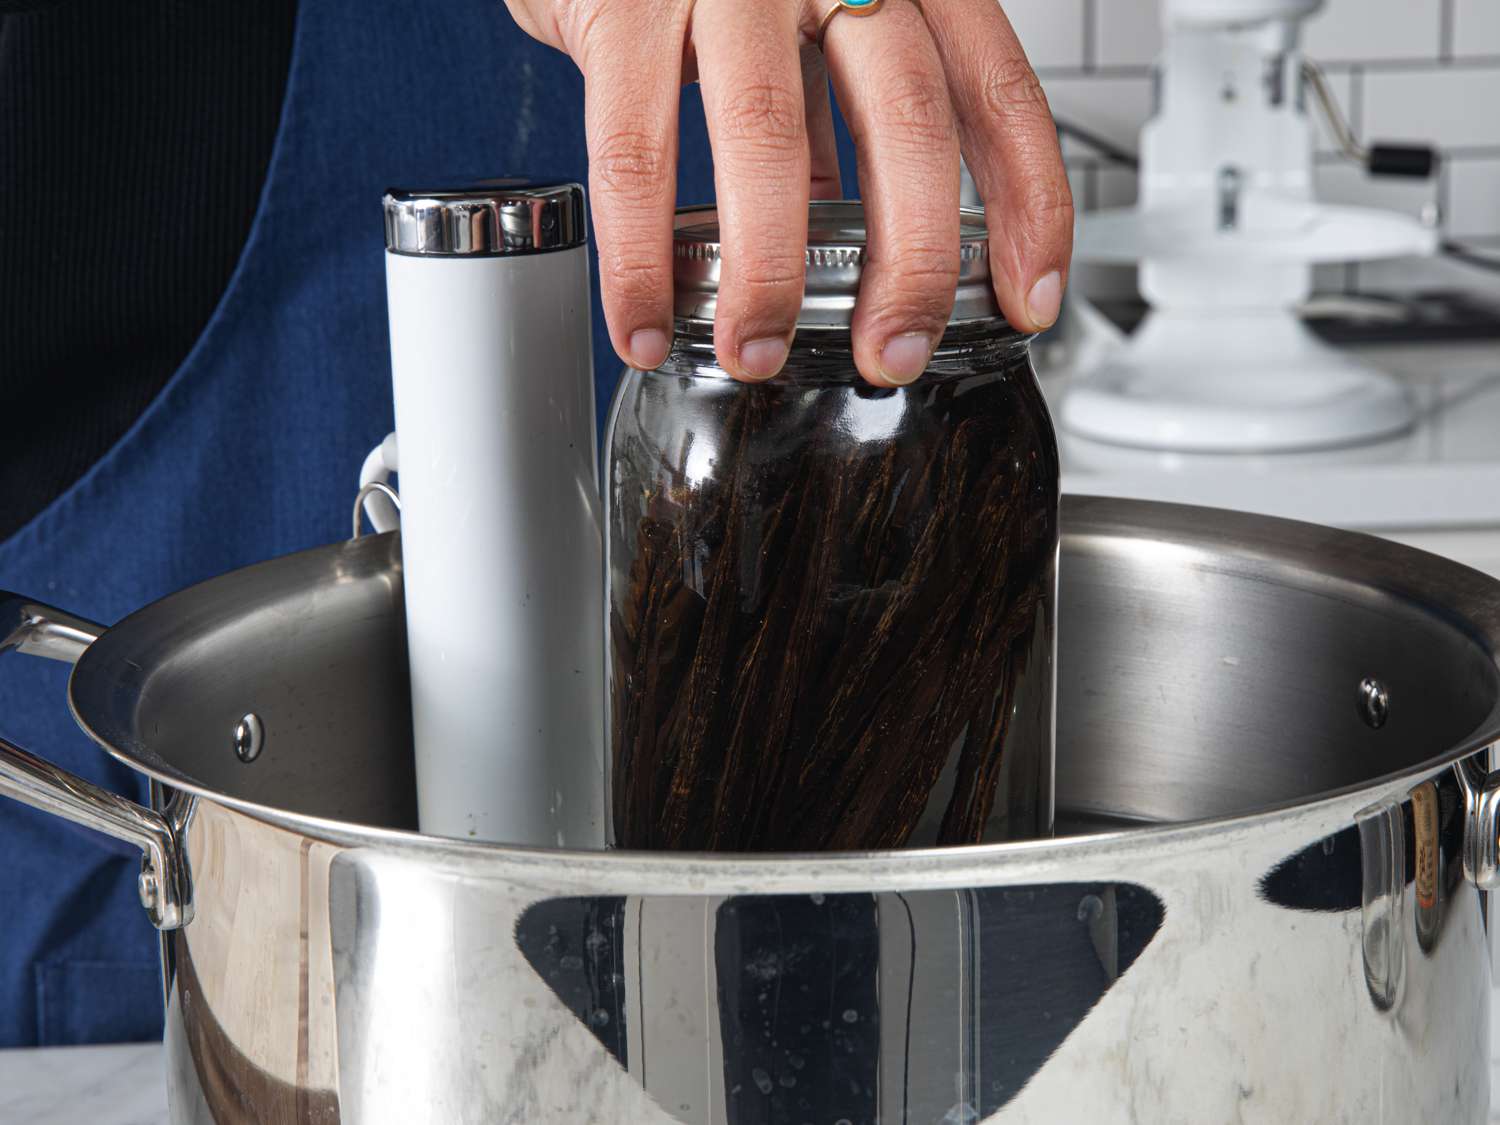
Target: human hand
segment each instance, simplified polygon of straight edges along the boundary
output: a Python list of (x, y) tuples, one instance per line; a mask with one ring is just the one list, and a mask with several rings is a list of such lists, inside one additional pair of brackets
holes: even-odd
[(785, 361), (802, 298), (809, 199), (841, 196), (828, 86), (830, 73), (855, 143), (871, 241), (852, 329), (855, 360), (865, 378), (878, 386), (905, 385), (923, 371), (951, 313), (958, 275), (960, 147), (987, 208), (992, 276), (1000, 307), (1015, 328), (1036, 332), (1056, 321), (1068, 268), (1073, 222), (1072, 201), (1046, 99), (998, 0), (891, 0), (868, 18), (842, 12), (828, 25), (822, 53), (814, 43), (819, 23), (835, 0), (505, 0), (524, 31), (568, 54), (584, 72), (592, 200), (606, 318), (615, 349), (638, 369), (653, 369), (665, 359), (672, 334), (672, 219), (675, 206), (679, 84), (700, 78), (715, 167), (723, 256), (715, 337), (718, 362), (737, 379), (758, 380), (774, 376)]

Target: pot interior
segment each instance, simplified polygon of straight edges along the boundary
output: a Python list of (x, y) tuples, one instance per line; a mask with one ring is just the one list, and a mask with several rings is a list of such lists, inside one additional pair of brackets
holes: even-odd
[[(1500, 583), (1451, 562), (1373, 538), (1261, 517), (1143, 502), (1070, 497), (1064, 500), (1060, 579), (1057, 791), (1060, 828), (1213, 818), (1311, 799), (1472, 749), (1500, 735), (1500, 680), (1494, 655), (1500, 630)], [(289, 812), (387, 828), (414, 829), (415, 805), (398, 536), (391, 533), (274, 560), (203, 583), (135, 613), (96, 641), (79, 661), (69, 690), (76, 718), (112, 753), (162, 779)], [(262, 720), (264, 748), (249, 764), (236, 754), (234, 730), (251, 712)], [(1384, 722), (1365, 704), (1360, 685), (1375, 680), (1389, 701)]]

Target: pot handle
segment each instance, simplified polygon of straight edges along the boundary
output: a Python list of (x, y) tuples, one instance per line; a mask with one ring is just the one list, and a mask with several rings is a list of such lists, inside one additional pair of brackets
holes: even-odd
[[(170, 930), (186, 925), (192, 918), (190, 884), (173, 829), (166, 816), (109, 792), (0, 738), (0, 794), (140, 847), (144, 855), (138, 891), (143, 905), (157, 929)], [(18, 595), (0, 592), (0, 652), (13, 650), (73, 664), (103, 631), (102, 626)]]
[(1466, 803), (1465, 831), (1462, 856), (1465, 874), (1479, 889), (1492, 892), (1500, 889), (1500, 769), (1485, 769), (1473, 756), (1458, 763), (1455, 768)]

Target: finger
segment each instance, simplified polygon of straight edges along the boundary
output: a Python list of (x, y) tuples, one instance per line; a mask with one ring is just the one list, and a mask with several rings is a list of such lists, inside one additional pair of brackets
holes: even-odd
[(675, 202), (679, 85), (687, 20), (685, 7), (677, 2), (650, 6), (599, 2), (573, 6), (584, 13), (565, 29), (569, 50), (585, 76), (585, 118), (590, 165), (589, 177), (605, 314), (613, 346), (633, 367), (653, 369), (666, 359), (672, 335), (671, 237)]
[(807, 43), (801, 48), (801, 62), (806, 120), (810, 154), (810, 194), (813, 199), (842, 199), (842, 187), (827, 67), (822, 51), (815, 44)]
[(828, 26), (823, 45), (841, 106), (855, 141), (868, 230), (866, 262), (852, 327), (855, 362), (864, 377), (878, 386), (910, 384), (925, 368), (951, 314), (959, 269), (959, 147), (946, 83), (937, 50), (917, 8), (907, 0), (892, 0), (868, 18), (839, 13)]
[(562, 48), (561, 38), (557, 30), (555, 16), (547, 19), (539, 18), (523, 0), (505, 0), (506, 6), (514, 20), (523, 32), (537, 40), (558, 49)]
[(989, 218), (991, 267), (997, 298), (1010, 324), (1024, 331), (1041, 331), (1056, 322), (1067, 277), (1073, 234), (1073, 203), (1049, 107), (1041, 87), (1006, 16), (994, 0), (947, 0), (926, 6), (928, 21), (944, 62), (966, 159)]
[(759, 0), (698, 0), (693, 17), (693, 36), (714, 163), (722, 258), (714, 340), (719, 363), (736, 378), (761, 380), (779, 373), (788, 353), (802, 299), (810, 185), (810, 161), (797, 33), (797, 14), (790, 5)]

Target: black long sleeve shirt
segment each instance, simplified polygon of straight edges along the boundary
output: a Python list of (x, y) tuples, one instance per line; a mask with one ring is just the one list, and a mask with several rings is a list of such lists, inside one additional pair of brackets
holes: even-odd
[(129, 428), (186, 357), (226, 288), (252, 223), (278, 127), (295, 24), (295, 0), (0, 0), (0, 538), (8, 537), (87, 471)]

